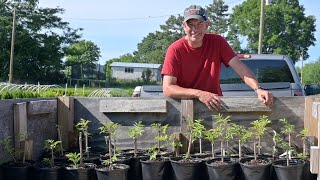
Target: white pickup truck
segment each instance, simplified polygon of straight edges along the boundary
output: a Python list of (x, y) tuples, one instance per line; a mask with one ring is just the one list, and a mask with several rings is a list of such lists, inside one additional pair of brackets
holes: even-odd
[[(272, 92), (274, 96), (304, 96), (305, 94), (303, 87), (300, 82), (300, 79), (291, 59), (284, 55), (262, 54), (248, 54), (244, 55), (242, 54), (238, 56), (242, 62), (248, 66), (255, 75), (260, 84), (263, 88), (268, 90)], [(241, 78), (234, 72), (232, 68), (226, 68), (223, 64), (222, 66), (220, 81), (222, 92), (224, 96), (256, 96), (253, 90), (243, 82)], [(136, 87), (134, 91), (133, 96), (138, 97), (142, 97), (163, 96), (162, 89), (162, 85), (147, 85)]]

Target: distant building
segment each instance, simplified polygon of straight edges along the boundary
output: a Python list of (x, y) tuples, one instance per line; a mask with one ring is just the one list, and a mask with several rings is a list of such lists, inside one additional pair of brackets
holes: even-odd
[(142, 79), (142, 72), (148, 69), (150, 69), (152, 73), (151, 80), (158, 81), (162, 80), (161, 79), (161, 69), (162, 65), (160, 64), (139, 63), (132, 63), (118, 62), (114, 62), (110, 65), (112, 72), (112, 76), (113, 78), (122, 79)]

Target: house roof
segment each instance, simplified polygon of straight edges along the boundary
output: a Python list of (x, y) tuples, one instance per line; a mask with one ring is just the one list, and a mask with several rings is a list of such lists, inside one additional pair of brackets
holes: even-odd
[(156, 68), (160, 68), (161, 66), (161, 64), (157, 64), (145, 63), (132, 63), (118, 62), (114, 62), (109, 66), (114, 67), (138, 67), (147, 68), (151, 68), (155, 69)]

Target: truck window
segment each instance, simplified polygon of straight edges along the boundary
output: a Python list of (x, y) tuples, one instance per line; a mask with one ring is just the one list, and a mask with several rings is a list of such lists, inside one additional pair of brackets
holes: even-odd
[[(291, 72), (285, 60), (264, 60), (258, 59), (260, 60), (249, 59), (251, 60), (241, 60), (242, 62), (248, 66), (255, 75), (257, 79), (260, 83), (281, 82), (287, 82), (294, 83), (294, 80)], [(221, 70), (220, 83), (223, 84), (239, 84), (244, 83), (240, 77), (234, 72), (232, 68), (227, 68), (223, 65)]]

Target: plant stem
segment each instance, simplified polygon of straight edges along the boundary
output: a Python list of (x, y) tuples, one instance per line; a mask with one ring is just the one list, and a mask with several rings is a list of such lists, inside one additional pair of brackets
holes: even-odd
[(239, 154), (239, 158), (243, 157), (242, 156), (241, 142), (240, 138), (238, 141), (238, 147), (239, 151), (238, 149)]
[(63, 148), (62, 139), (61, 131), (59, 126), (57, 126), (58, 136), (59, 141), (61, 142), (60, 145), (61, 156), (64, 156)]
[(306, 141), (307, 140), (303, 139), (303, 156), (307, 155), (306, 154)]
[(221, 152), (222, 150), (221, 157), (221, 162), (224, 162), (225, 151), (224, 148), (224, 142), (222, 139), (221, 144)]
[(201, 155), (202, 153), (202, 138), (199, 138), (200, 152)]
[(189, 139), (188, 150), (187, 155), (188, 153), (188, 159), (190, 157), (191, 149), (192, 141), (192, 137), (190, 134)]
[(134, 142), (134, 157), (137, 158), (137, 139), (135, 137)]
[(253, 144), (254, 148), (253, 147), (254, 150), (254, 157), (256, 161), (257, 159), (256, 146), (256, 140), (254, 140), (254, 146)]
[(261, 152), (261, 138), (262, 137), (258, 136), (258, 153), (260, 156)]
[(111, 145), (112, 147), (111, 141), (111, 137), (110, 134), (108, 138), (109, 146), (108, 144), (109, 148), (109, 154), (110, 164), (112, 161), (112, 149)]
[(84, 131), (85, 139), (85, 152), (88, 159), (89, 159), (89, 152), (88, 139), (88, 135), (87, 131)]
[[(158, 153), (160, 153), (160, 140), (158, 140)], [(161, 130), (160, 128), (158, 131), (158, 137), (160, 137), (161, 133), (160, 129)]]
[(288, 136), (289, 146), (289, 150), (288, 148), (289, 152), (289, 158), (291, 161), (291, 151), (290, 153), (291, 147), (291, 133), (289, 133)]
[(79, 132), (79, 144), (80, 158), (80, 165), (82, 168), (83, 164), (83, 155), (82, 140), (82, 132)]
[(214, 143), (211, 143), (211, 148), (212, 156), (213, 160), (215, 158), (214, 151)]

